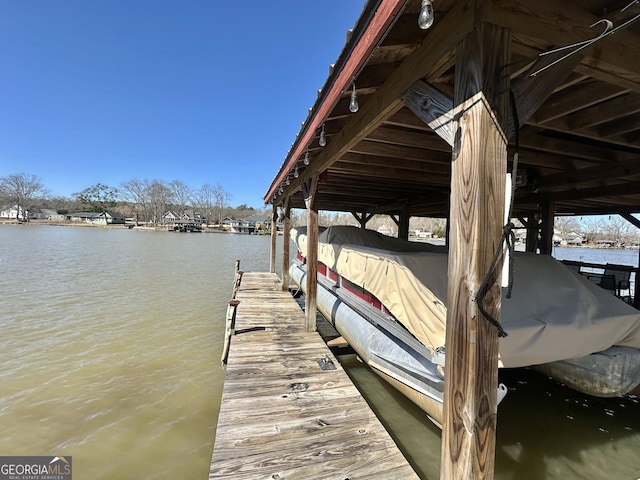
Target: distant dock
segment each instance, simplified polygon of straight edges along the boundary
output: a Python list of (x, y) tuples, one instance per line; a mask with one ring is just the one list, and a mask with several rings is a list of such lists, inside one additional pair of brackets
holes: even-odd
[(234, 317), (224, 386), (209, 479), (331, 479), (335, 480), (389, 478), (418, 479), (416, 474), (318, 333), (306, 333), (304, 313), (289, 292), (282, 291), (280, 279), (273, 273), (244, 273), (236, 277), (235, 301), (231, 302), (228, 317)]

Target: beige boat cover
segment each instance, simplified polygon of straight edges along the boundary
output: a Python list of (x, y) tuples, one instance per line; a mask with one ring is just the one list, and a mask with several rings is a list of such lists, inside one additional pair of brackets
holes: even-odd
[[(506, 299), (503, 291), (501, 323), (509, 336), (500, 339), (499, 362), (501, 367), (521, 367), (580, 357), (617, 345), (640, 348), (640, 312), (550, 256), (516, 252), (514, 284), (511, 299)], [(408, 330), (427, 347), (433, 350), (445, 345), (448, 254), (445, 247), (387, 237), (370, 230), (342, 226), (326, 228), (319, 236), (318, 260), (348, 280), (360, 286), (378, 298)], [(291, 230), (291, 237), (303, 256), (307, 257), (306, 226)]]

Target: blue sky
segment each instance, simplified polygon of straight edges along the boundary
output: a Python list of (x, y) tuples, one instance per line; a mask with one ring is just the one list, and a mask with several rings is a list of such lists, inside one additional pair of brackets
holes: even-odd
[(362, 0), (265, 0), (0, 0), (0, 177), (14, 173), (36, 174), (53, 195), (69, 196), (99, 182), (113, 187), (132, 179), (182, 180), (196, 190), (205, 183), (220, 184), (232, 195), (231, 205), (263, 206), (263, 196), (286, 155), (329, 72), (329, 65), (337, 60), (345, 41), (347, 30), (353, 27), (366, 1)]

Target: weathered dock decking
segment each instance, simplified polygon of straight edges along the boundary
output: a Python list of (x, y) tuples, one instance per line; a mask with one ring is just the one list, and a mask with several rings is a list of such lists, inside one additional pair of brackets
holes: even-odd
[(389, 435), (319, 335), (305, 331), (304, 313), (289, 293), (281, 291), (281, 282), (274, 273), (244, 273), (236, 298), (240, 302), (236, 310), (235, 333), (232, 337), (209, 479), (330, 479), (334, 480), (418, 478)]

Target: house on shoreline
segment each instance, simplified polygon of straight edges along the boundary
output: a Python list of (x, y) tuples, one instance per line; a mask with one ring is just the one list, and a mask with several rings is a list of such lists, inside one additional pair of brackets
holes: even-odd
[[(271, 229), (271, 220), (268, 215), (260, 214), (255, 214), (243, 219), (235, 219), (228, 217), (222, 220), (222, 224), (224, 229), (232, 233), (251, 234), (259, 234), (269, 232)], [(283, 225), (280, 220), (276, 223), (278, 231), (283, 231)]]
[(113, 212), (73, 212), (65, 215), (65, 220), (71, 222), (82, 223), (86, 223), (98, 225), (125, 225), (125, 217), (119, 213)]

